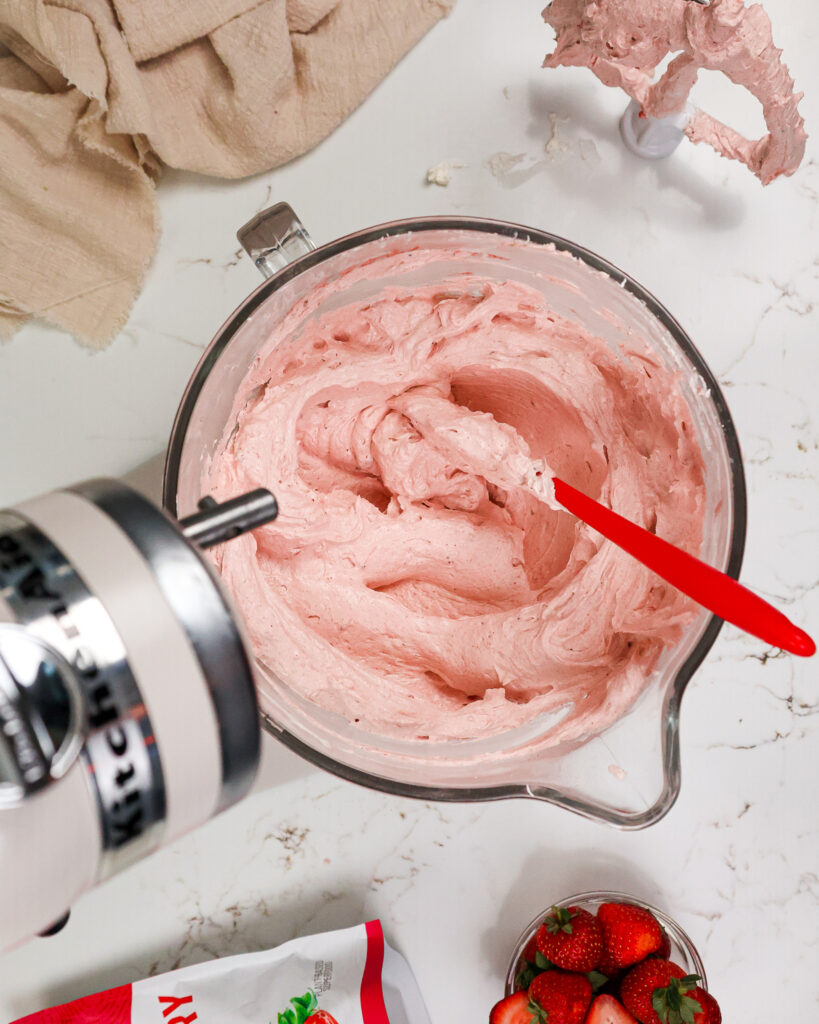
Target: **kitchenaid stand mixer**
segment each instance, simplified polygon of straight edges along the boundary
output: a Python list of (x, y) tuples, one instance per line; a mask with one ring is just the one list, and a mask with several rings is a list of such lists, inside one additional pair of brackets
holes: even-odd
[(229, 602), (199, 549), (226, 542), (275, 518), (278, 506), (269, 491), (257, 490), (220, 504), (205, 497), (198, 512), (177, 523), (121, 481), (97, 480), (41, 496), (0, 514), (0, 950), (62, 925), (73, 901), (84, 891), (237, 802), (251, 787), (259, 762), (260, 734), (251, 658)]

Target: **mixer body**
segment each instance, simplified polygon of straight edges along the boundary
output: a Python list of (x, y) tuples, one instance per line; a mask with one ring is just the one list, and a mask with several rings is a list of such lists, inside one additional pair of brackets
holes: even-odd
[(0, 949), (9, 948), (60, 923), (79, 894), (230, 806), (249, 790), (258, 766), (260, 739), (252, 662), (231, 607), (209, 565), (191, 538), (205, 545), (223, 542), (276, 516), (275, 499), (261, 491), (219, 507), (210, 501), (181, 527), (135, 491), (116, 481), (93, 481), (71, 489), (45, 495), (0, 514)]

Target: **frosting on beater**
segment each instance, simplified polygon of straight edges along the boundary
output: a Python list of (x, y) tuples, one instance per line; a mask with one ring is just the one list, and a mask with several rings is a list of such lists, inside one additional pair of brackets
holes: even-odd
[[(761, 103), (769, 134), (752, 141), (700, 109), (694, 110), (684, 131), (691, 141), (710, 145), (724, 157), (740, 160), (766, 185), (780, 176), (793, 175), (803, 159), (807, 135), (797, 106), (803, 95), (795, 92), (793, 81), (773, 40), (770, 18), (758, 3), (747, 8), (742, 0), (711, 0), (709, 7), (685, 0), (554, 0), (542, 14), (557, 33), (556, 48), (545, 60), (544, 67), (587, 66), (605, 85), (619, 87), (640, 104), (646, 116), (664, 118), (683, 111), (701, 68), (720, 71), (736, 84), (749, 90)], [(654, 71), (669, 53), (676, 54), (664, 74), (655, 82)]]

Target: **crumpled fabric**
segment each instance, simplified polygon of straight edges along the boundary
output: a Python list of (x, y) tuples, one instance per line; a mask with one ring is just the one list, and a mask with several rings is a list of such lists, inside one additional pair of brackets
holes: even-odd
[(32, 316), (67, 330), (89, 346), (104, 347), (124, 325), (156, 247), (159, 229), (155, 187), (164, 165), (226, 178), (239, 178), (273, 168), (310, 149), (336, 127), (437, 20), (448, 12), (455, 0), (0, 0), (0, 336), (9, 336)]

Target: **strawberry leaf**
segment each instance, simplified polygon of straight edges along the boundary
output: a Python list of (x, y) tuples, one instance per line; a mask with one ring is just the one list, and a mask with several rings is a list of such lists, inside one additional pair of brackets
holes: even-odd
[(530, 964), (528, 964), (518, 972), (515, 980), (515, 984), (518, 989), (528, 989), (534, 979), (540, 972)]
[(702, 1012), (702, 1007), (697, 1000), (686, 994), (696, 984), (692, 979), (697, 977), (692, 975), (681, 979), (673, 979), (668, 986), (655, 989), (652, 995), (652, 1007), (663, 1024), (694, 1024), (696, 1013)]
[(703, 1007), (699, 1001), (689, 996), (683, 998), (683, 1004), (681, 1013), (683, 1020), (689, 1024), (693, 1024), (696, 1014), (703, 1012)]
[(680, 1013), (681, 1021), (685, 1024), (694, 1024), (696, 1012), (701, 1012), (701, 1005), (696, 1001), (686, 999)]
[(553, 968), (554, 965), (539, 951), (536, 953), (535, 964), (542, 972)]
[(598, 971), (593, 970), (593, 971), (587, 973), (586, 976), (592, 986), (592, 988), (595, 993), (599, 991), (602, 987), (606, 985), (609, 979), (606, 975)]
[(548, 1024), (548, 1016), (546, 1012), (534, 999), (530, 999), (527, 1009), (531, 1015), (531, 1024)]
[(559, 930), (567, 934), (572, 934), (573, 928), (570, 922), (573, 916), (577, 916), (565, 908), (559, 908), (552, 906), (550, 915), (545, 922), (547, 930), (550, 934), (556, 934)]
[(652, 996), (652, 1007), (663, 1024), (673, 1024), (670, 1014), (677, 1011), (673, 1005), (673, 996), (671, 996), (671, 988), (661, 988), (655, 989)]
[(317, 1000), (315, 994), (312, 990), (308, 990), (302, 997), (294, 997), (290, 999), (293, 1009), (292, 1011), (295, 1015), (295, 1024), (304, 1024), (313, 1011), (317, 1008)]

